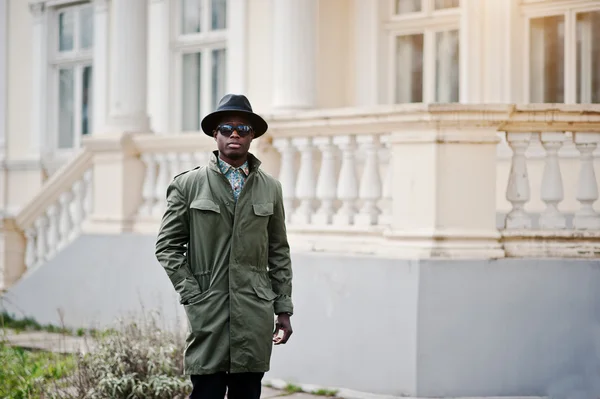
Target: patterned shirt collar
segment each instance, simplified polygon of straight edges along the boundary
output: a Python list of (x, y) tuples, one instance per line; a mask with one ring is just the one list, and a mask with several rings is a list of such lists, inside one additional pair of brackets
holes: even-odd
[(225, 175), (231, 171), (240, 170), (246, 177), (248, 176), (250, 171), (248, 161), (244, 162), (241, 166), (237, 168), (230, 165), (224, 161), (219, 157), (218, 158), (217, 157), (218, 161), (219, 168), (224, 175)]

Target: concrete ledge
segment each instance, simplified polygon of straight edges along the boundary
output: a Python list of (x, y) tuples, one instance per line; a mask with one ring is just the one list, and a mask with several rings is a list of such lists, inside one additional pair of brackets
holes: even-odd
[[(309, 394), (319, 390), (337, 391), (335, 398), (346, 399), (443, 399), (445, 398), (422, 397), (416, 397), (405, 395), (398, 396), (390, 395), (383, 395), (363, 392), (342, 388), (325, 387), (311, 384), (298, 384), (294, 383), (294, 385), (300, 387), (302, 391)], [(511, 397), (507, 396), (497, 397), (481, 397), (458, 397), (446, 398), (449, 399), (549, 399), (544, 396), (517, 396)], [(281, 390), (284, 390), (289, 384), (288, 382), (277, 379), (265, 379), (262, 383), (266, 386)]]

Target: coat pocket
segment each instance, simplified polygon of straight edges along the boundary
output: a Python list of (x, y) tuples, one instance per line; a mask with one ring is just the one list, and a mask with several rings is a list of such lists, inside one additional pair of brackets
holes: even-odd
[(255, 215), (258, 216), (268, 216), (273, 215), (274, 211), (273, 203), (263, 203), (261, 204), (253, 204), (253, 210)]
[(215, 202), (209, 199), (196, 199), (191, 202), (190, 207), (190, 208), (202, 211), (209, 211), (217, 213), (220, 213), (220, 209), (219, 205)]
[(190, 227), (192, 231), (196, 228), (201, 228), (201, 233), (205, 234), (218, 228), (221, 218), (220, 209), (219, 204), (210, 199), (204, 199), (202, 198), (193, 200), (190, 204), (190, 217), (191, 225)]
[(272, 290), (270, 288), (262, 287), (253, 287), (254, 290), (257, 296), (262, 299), (266, 301), (273, 301), (277, 298), (277, 294)]
[(253, 246), (260, 245), (267, 242), (267, 229), (270, 218), (273, 215), (274, 211), (273, 203), (260, 203), (258, 204), (253, 204), (253, 214), (249, 218), (248, 230), (252, 232), (252, 238), (257, 241), (249, 243)]
[(227, 302), (227, 293), (209, 290), (190, 300), (190, 302), (184, 306), (191, 332), (198, 336), (205, 335), (209, 335), (213, 332), (221, 330), (225, 326), (229, 312), (229, 308)]

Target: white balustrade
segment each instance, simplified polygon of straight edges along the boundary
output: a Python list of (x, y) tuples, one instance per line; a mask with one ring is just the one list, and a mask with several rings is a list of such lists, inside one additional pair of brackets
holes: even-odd
[(313, 223), (319, 225), (328, 225), (332, 223), (334, 213), (335, 213), (334, 203), (336, 199), (337, 177), (336, 175), (337, 149), (333, 142), (331, 137), (319, 137), (312, 140), (321, 152), (321, 165), (317, 182), (316, 191), (317, 198), (320, 202), (320, 206), (313, 218)]
[(139, 213), (143, 216), (150, 216), (158, 199), (155, 189), (157, 182), (157, 172), (158, 164), (156, 158), (156, 154), (152, 153), (146, 153), (141, 155), (141, 158), (145, 166), (145, 174), (142, 192), (142, 204)]
[(598, 186), (593, 163), (593, 153), (600, 141), (600, 133), (575, 133), (574, 140), (577, 149), (580, 153), (580, 169), (578, 182), (577, 199), (580, 203), (580, 209), (575, 213), (573, 225), (577, 229), (600, 229), (600, 215), (594, 210), (593, 206), (594, 202), (598, 200)]
[(169, 174), (169, 181), (173, 181), (174, 177), (181, 173), (179, 154), (180, 153), (171, 152), (167, 154), (167, 158)]
[(366, 226), (377, 224), (378, 218), (381, 212), (378, 206), (378, 202), (382, 194), (382, 186), (380, 174), (379, 156), (380, 148), (380, 139), (378, 135), (370, 135), (366, 136), (358, 136), (357, 141), (366, 154), (362, 177), (360, 182), (359, 193), (359, 198), (364, 202), (356, 217), (355, 224)]
[(179, 173), (187, 171), (193, 169), (195, 166), (194, 154), (190, 152), (186, 152), (179, 154), (179, 161), (180, 171)]
[(32, 268), (37, 262), (37, 230), (35, 226), (32, 226), (25, 230), (26, 247), (25, 245), (25, 264), (28, 269)]
[(88, 169), (79, 180), (75, 181), (71, 187), (59, 195), (55, 202), (50, 204), (44, 212), (34, 220), (31, 226), (25, 229), (25, 264), (27, 268), (33, 268), (55, 256), (59, 251), (77, 237), (81, 230), (82, 223), (91, 212), (93, 198), (91, 194), (92, 186), (92, 170)]
[(279, 180), (282, 186), (284, 206), (286, 213), (286, 220), (290, 222), (294, 209), (294, 202), (296, 191), (296, 180), (295, 161), (296, 149), (289, 138), (274, 139), (274, 146), (281, 154), (281, 163), (279, 176)]
[(74, 199), (74, 210), (73, 217), (75, 226), (76, 234), (78, 234), (82, 223), (85, 217), (85, 208), (84, 204), (85, 196), (85, 185), (83, 180), (79, 180), (74, 183), (73, 187)]
[(203, 166), (207, 165), (211, 152), (207, 151), (188, 151), (184, 152), (170, 151), (163, 152), (153, 152), (143, 153), (140, 157), (145, 167), (145, 172), (142, 193), (142, 203), (138, 211), (139, 216), (148, 217), (160, 218), (165, 210), (166, 204), (166, 192), (169, 185), (176, 176), (184, 172), (189, 171), (199, 166)]
[(72, 231), (74, 226), (72, 212), (72, 202), (74, 197), (73, 192), (69, 190), (61, 194), (59, 200), (61, 212), (60, 217), (60, 236), (63, 238), (68, 238)]
[(194, 167), (199, 166), (207, 165), (209, 161), (209, 157), (211, 156), (212, 152), (208, 151), (198, 151), (200, 152), (196, 152), (192, 153), (193, 159), (195, 164)]
[(93, 175), (92, 169), (89, 169), (84, 172), (83, 178), (85, 190), (84, 193), (84, 212), (86, 218), (92, 213), (93, 207)]
[(47, 228), (46, 232), (47, 236), (46, 237), (47, 253), (45, 254), (47, 258), (53, 257), (60, 241), (59, 218), (60, 218), (59, 211), (59, 204), (55, 203), (48, 207), (46, 214), (46, 218)]
[(341, 205), (333, 219), (333, 224), (342, 226), (353, 224), (356, 213), (356, 201), (358, 197), (358, 187), (355, 158), (356, 144), (356, 140), (355, 136), (349, 135), (344, 136), (338, 136), (334, 138), (334, 142), (340, 149), (342, 153), (342, 160), (339, 179), (337, 187), (337, 196), (341, 201)]
[(564, 196), (563, 189), (563, 185), (558, 153), (563, 144), (565, 136), (563, 132), (546, 132), (540, 134), (540, 140), (546, 153), (542, 182), (541, 189), (541, 198), (546, 205), (545, 209), (540, 216), (539, 224), (541, 229), (562, 229), (566, 228), (566, 216), (560, 212), (558, 208), (559, 203), (563, 201)]
[(156, 153), (154, 158), (157, 165), (157, 169), (158, 171), (154, 188), (154, 195), (156, 200), (152, 209), (152, 215), (156, 217), (161, 217), (164, 211), (166, 204), (166, 190), (171, 181), (171, 176), (169, 176), (168, 162), (168, 158), (166, 154)]
[(42, 214), (34, 223), (36, 231), (36, 247), (35, 249), (36, 253), (35, 257), (38, 262), (46, 260), (47, 251), (48, 229), (48, 220), (46, 214)]
[(303, 137), (292, 140), (293, 144), (297, 147), (300, 153), (300, 166), (298, 174), (298, 178), (296, 188), (296, 195), (300, 202), (292, 217), (292, 222), (296, 224), (307, 224), (311, 222), (311, 217), (314, 211), (314, 203), (316, 192), (316, 183), (314, 173), (314, 147), (312, 142), (312, 138)]
[(531, 133), (507, 133), (507, 141), (513, 152), (509, 177), (506, 195), (507, 200), (512, 204), (512, 209), (507, 215), (505, 221), (505, 228), (509, 229), (526, 228), (531, 228), (531, 217), (524, 209), (525, 204), (530, 200), (530, 193), (529, 180), (527, 166), (527, 160), (525, 154), (531, 138)]
[(378, 221), (380, 225), (385, 226), (391, 224), (392, 210), (392, 192), (393, 174), (391, 150), (389, 143), (389, 136), (383, 136), (382, 141), (385, 144), (381, 151), (381, 160), (384, 166), (385, 164), (384, 173), (384, 177), (382, 190), (381, 213)]

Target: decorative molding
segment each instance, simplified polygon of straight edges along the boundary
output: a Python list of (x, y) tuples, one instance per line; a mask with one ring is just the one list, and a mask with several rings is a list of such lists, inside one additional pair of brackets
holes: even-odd
[(545, 257), (560, 258), (598, 258), (600, 255), (600, 232), (596, 231), (580, 231), (568, 229), (570, 230), (545, 231), (543, 230), (505, 230), (501, 232), (503, 244), (506, 252), (506, 257), (535, 258)]
[(29, 7), (32, 14), (35, 22), (42, 22), (38, 20), (44, 15), (46, 9), (46, 5), (45, 1), (34, 0), (29, 2)]
[(104, 13), (108, 12), (109, 8), (109, 0), (93, 0), (94, 10), (97, 13)]
[(43, 166), (41, 160), (25, 159), (16, 159), (14, 160), (6, 160), (0, 163), (0, 170), (12, 172), (23, 171), (31, 171), (40, 170)]

